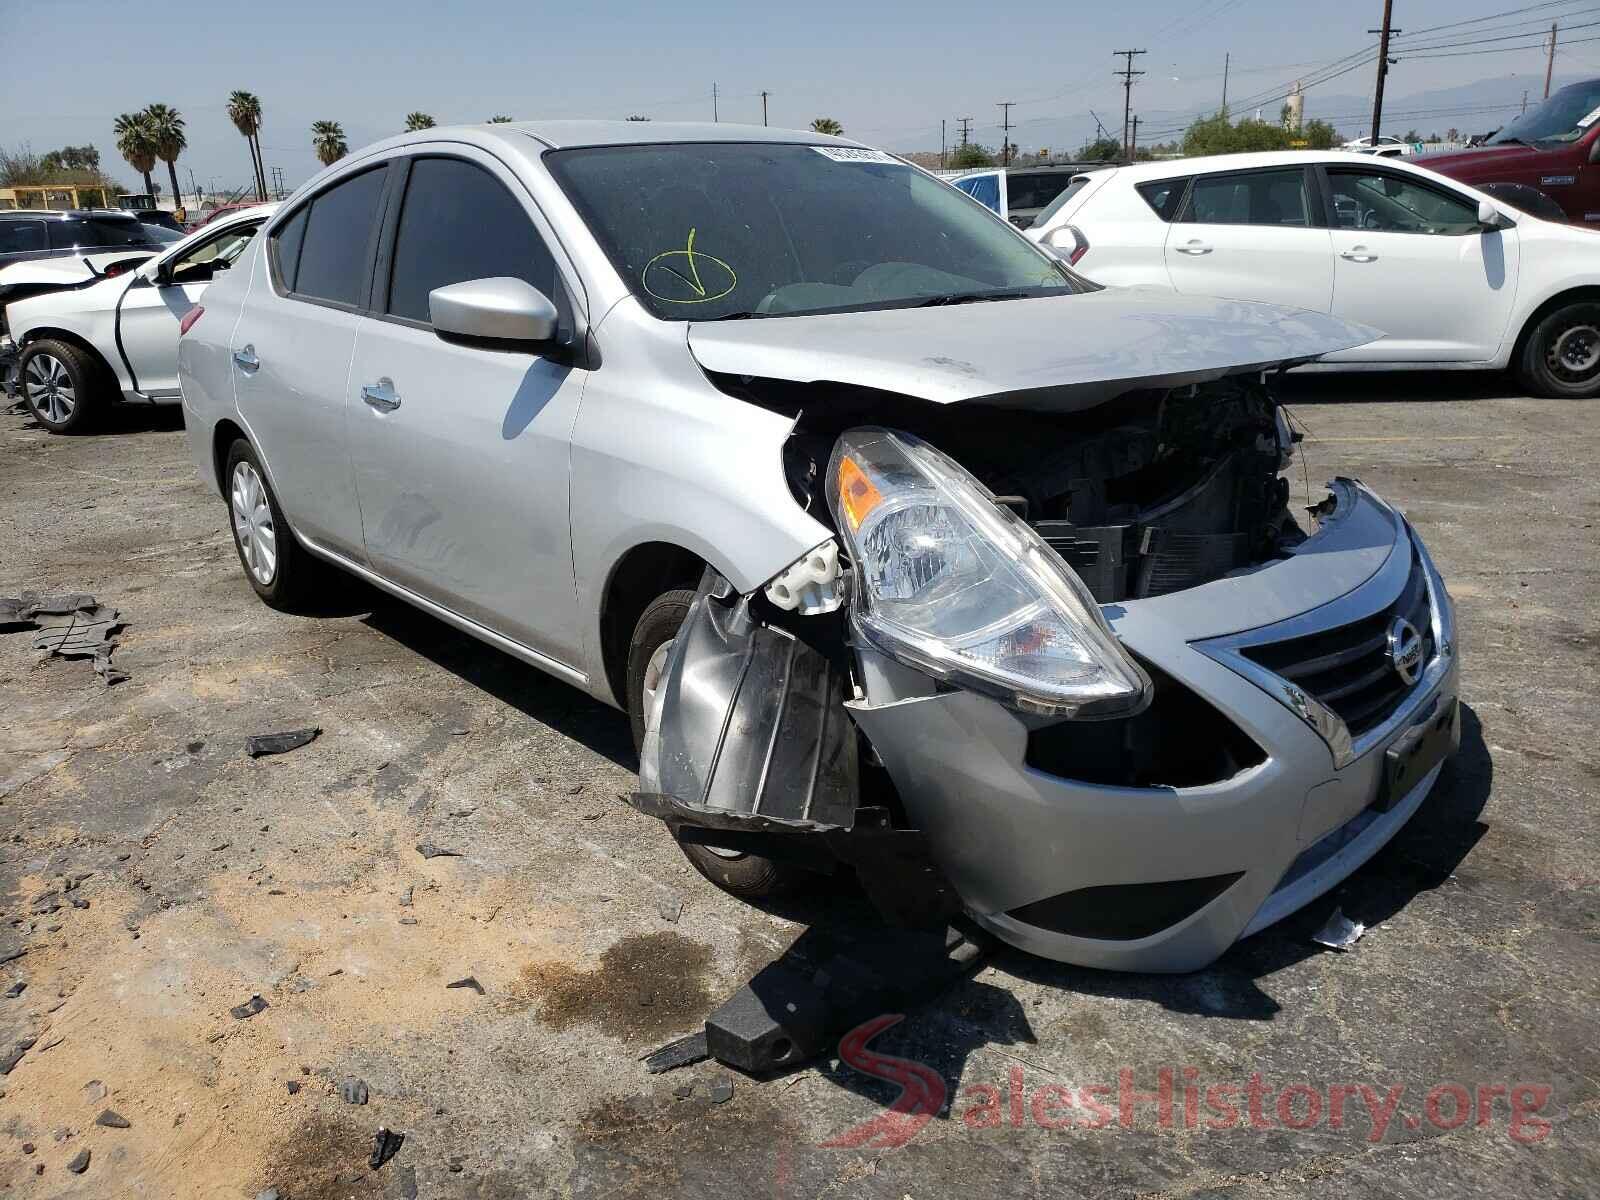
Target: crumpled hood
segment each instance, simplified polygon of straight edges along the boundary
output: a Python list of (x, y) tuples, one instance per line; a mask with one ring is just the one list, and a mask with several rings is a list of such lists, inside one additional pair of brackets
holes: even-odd
[(942, 404), (973, 400), (1009, 407), (1070, 411), (1086, 409), (1133, 388), (1178, 386), (1313, 358), (1373, 341), (1382, 334), (1324, 313), (1265, 304), (1182, 295), (1160, 288), (1109, 288), (1077, 295), (943, 306), (690, 324), (689, 349), (704, 370), (716, 374), (851, 385), (899, 393)]
[(19, 262), (0, 270), (0, 288), (39, 284), (67, 287), (82, 283), (95, 278), (113, 263), (153, 257), (156, 252), (126, 249)]

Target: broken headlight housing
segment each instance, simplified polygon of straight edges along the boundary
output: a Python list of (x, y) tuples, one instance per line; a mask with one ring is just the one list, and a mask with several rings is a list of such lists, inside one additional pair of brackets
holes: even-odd
[(937, 449), (908, 434), (865, 426), (842, 434), (835, 446), (827, 478), (829, 501), (853, 562), (852, 621), (856, 632), (882, 651), (940, 679), (990, 694), (1028, 711), (1083, 717), (1124, 716), (1144, 709), (1152, 693), (1149, 678), (1122, 649), (1085, 585), (1028, 524), (996, 502), (989, 489)]

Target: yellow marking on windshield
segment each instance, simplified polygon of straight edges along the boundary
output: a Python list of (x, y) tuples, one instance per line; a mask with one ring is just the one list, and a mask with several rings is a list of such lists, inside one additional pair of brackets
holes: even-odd
[[(695, 304), (711, 302), (729, 294), (738, 286), (737, 275), (731, 266), (723, 260), (695, 249), (697, 228), (690, 227), (684, 249), (664, 251), (651, 258), (641, 273), (641, 280), (646, 292), (652, 297), (665, 303), (682, 304)], [(690, 298), (678, 298), (661, 294), (651, 283), (652, 270), (664, 271), (673, 278), (680, 281), (695, 294)], [(701, 263), (717, 268), (727, 276), (726, 285), (714, 292), (701, 276)], [(686, 259), (687, 274), (671, 261), (681, 257)], [(719, 283), (713, 271), (710, 275), (714, 282)]]

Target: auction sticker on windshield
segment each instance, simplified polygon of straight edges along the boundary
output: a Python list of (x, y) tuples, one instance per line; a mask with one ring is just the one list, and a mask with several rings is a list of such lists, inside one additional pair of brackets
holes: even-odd
[(872, 149), (824, 146), (811, 146), (814, 151), (833, 161), (840, 162), (849, 162), (895, 164), (898, 160), (886, 152)]

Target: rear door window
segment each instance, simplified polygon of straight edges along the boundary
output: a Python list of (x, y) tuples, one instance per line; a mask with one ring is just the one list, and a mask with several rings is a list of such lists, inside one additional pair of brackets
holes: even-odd
[(355, 307), (363, 302), (370, 271), (370, 247), (387, 169), (380, 166), (343, 181), (312, 199), (302, 236), (303, 240), (292, 291), (299, 296)]
[(284, 288), (292, 293), (295, 289), (296, 275), (309, 209), (306, 205), (273, 231), (269, 245), (275, 270)]
[(508, 277), (522, 279), (546, 295), (565, 314), (564, 292), (557, 285), (554, 259), (525, 209), (500, 181), (480, 166), (454, 158), (419, 158), (411, 166), (399, 223), (385, 311), (394, 316), (425, 323), (430, 322), (429, 293), (436, 288), (479, 278)]
[(28, 253), (47, 250), (47, 243), (44, 221), (27, 219), (0, 217), (0, 254)]
[(1304, 227), (1311, 224), (1305, 172), (1301, 167), (1278, 170), (1199, 176), (1194, 181), (1184, 222), (1204, 224), (1238, 224)]
[(1176, 179), (1150, 182), (1137, 185), (1136, 190), (1153, 211), (1164, 221), (1171, 222), (1177, 215), (1184, 196), (1188, 179)]

